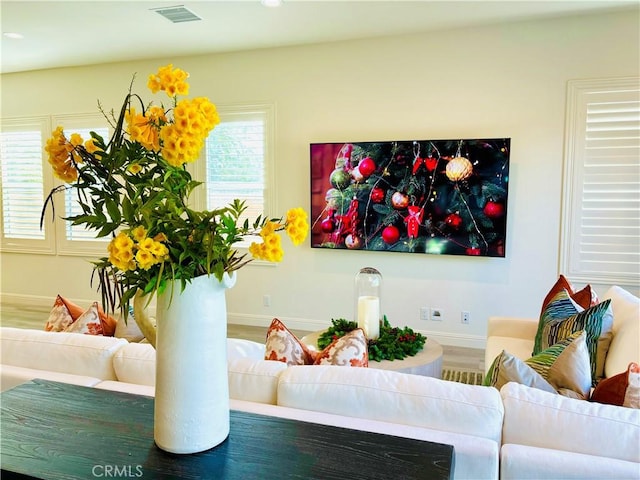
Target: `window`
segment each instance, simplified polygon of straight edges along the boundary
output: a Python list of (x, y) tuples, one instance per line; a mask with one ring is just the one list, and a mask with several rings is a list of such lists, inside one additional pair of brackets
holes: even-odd
[(561, 239), (560, 269), (570, 279), (587, 283), (640, 285), (640, 78), (613, 79), (570, 81), (568, 87), (565, 168), (565, 190), (563, 198), (563, 215)]
[(101, 114), (66, 115), (3, 120), (0, 141), (0, 160), (2, 188), (2, 249), (7, 251), (72, 255), (105, 255), (105, 245), (109, 239), (96, 239), (94, 231), (87, 231), (81, 226), (74, 226), (60, 218), (77, 214), (81, 211), (76, 199), (77, 192), (74, 188), (54, 196), (55, 208), (55, 219), (50, 208), (46, 211), (42, 229), (40, 229), (40, 218), (45, 199), (53, 187), (62, 183), (54, 179), (53, 173), (47, 161), (44, 146), (52, 131), (52, 125), (63, 125), (67, 137), (72, 133), (79, 133), (86, 140), (91, 129), (107, 139), (109, 132), (107, 121)]
[(2, 240), (1, 245), (3, 250), (36, 253), (54, 253), (54, 247), (51, 223), (45, 221), (42, 230), (40, 226), (40, 217), (45, 198), (52, 186), (52, 177), (43, 171), (43, 148), (46, 132), (50, 130), (48, 117), (32, 117), (29, 118), (3, 119), (0, 137), (0, 162), (2, 193), (1, 197), (2, 215)]
[[(203, 203), (208, 210), (226, 206), (236, 198), (246, 201), (247, 209), (243, 217), (252, 221), (260, 215), (270, 215), (272, 206), (269, 196), (269, 186), (273, 183), (268, 179), (271, 171), (270, 163), (272, 144), (273, 108), (266, 105), (251, 106), (217, 107), (222, 121), (211, 133), (206, 141), (204, 166), (199, 169), (197, 178), (204, 178), (205, 185), (202, 189), (206, 191)], [(248, 241), (239, 246), (248, 247)]]

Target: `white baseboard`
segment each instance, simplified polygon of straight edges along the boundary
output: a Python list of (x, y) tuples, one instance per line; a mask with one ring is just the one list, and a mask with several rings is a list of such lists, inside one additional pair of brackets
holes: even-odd
[[(55, 297), (17, 294), (0, 293), (0, 305), (7, 305), (19, 307), (38, 309), (51, 309), (55, 301)], [(69, 299), (75, 303), (78, 303), (73, 299)]]
[[(228, 323), (238, 325), (242, 325), (268, 328), (274, 317), (272, 316), (245, 314), (230, 312), (228, 312), (227, 319)], [(289, 328), (293, 330), (314, 331), (322, 330), (328, 328), (329, 324), (326, 322), (309, 319), (305, 319), (294, 317), (288, 317), (278, 316), (277, 318), (283, 322)]]
[(458, 347), (478, 349), (485, 350), (486, 346), (486, 339), (484, 336), (470, 335), (464, 335), (445, 332), (438, 332), (417, 330), (422, 334), (436, 341), (442, 345), (454, 346)]

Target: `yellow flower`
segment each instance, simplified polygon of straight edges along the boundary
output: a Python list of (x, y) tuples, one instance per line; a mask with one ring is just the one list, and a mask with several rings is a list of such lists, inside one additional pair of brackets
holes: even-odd
[(130, 173), (135, 174), (139, 173), (142, 169), (142, 167), (141, 165), (137, 163), (132, 163), (127, 169)]
[(147, 270), (156, 263), (157, 263), (154, 257), (151, 253), (146, 250), (142, 250), (137, 251), (135, 258), (140, 268)]
[(75, 165), (69, 153), (68, 143), (61, 126), (59, 126), (52, 132), (52, 136), (46, 141), (45, 150), (48, 154), (48, 161), (52, 166), (56, 177), (68, 183), (75, 181), (78, 177), (78, 173)]
[[(249, 246), (249, 251), (252, 256), (257, 259), (273, 262), (280, 262), (283, 258), (284, 253), (281, 246), (281, 239), (279, 235), (275, 233), (271, 233), (271, 234), (263, 236), (263, 243), (258, 243), (254, 242)], [(272, 221), (267, 223), (273, 223)]]
[(158, 151), (160, 148), (158, 129), (156, 125), (158, 118), (156, 112), (149, 116), (138, 114), (134, 108), (131, 108), (126, 115), (126, 120), (128, 124), (128, 129), (127, 131), (132, 141), (136, 141), (143, 145), (147, 150)]
[(129, 250), (133, 248), (133, 241), (125, 232), (120, 232), (112, 241), (115, 247), (121, 250), (129, 249)]
[(161, 90), (166, 92), (169, 97), (174, 97), (177, 95), (188, 95), (189, 87), (188, 83), (185, 81), (188, 77), (188, 73), (178, 68), (174, 69), (172, 64), (167, 65), (159, 68), (157, 74), (149, 76), (148, 82), (147, 86), (154, 94)]
[(82, 145), (84, 141), (80, 134), (76, 133), (73, 133), (70, 138), (69, 143), (75, 147), (75, 146)]
[(304, 209), (299, 207), (291, 209), (287, 212), (286, 231), (291, 240), (294, 245), (299, 245), (304, 241), (307, 235), (309, 227), (307, 220), (307, 215)]
[(162, 260), (167, 256), (169, 252), (167, 247), (161, 243), (160, 242), (156, 242), (154, 241), (150, 249), (151, 253), (159, 260)]
[(279, 226), (279, 224), (275, 222), (271, 221), (268, 221), (262, 228), (260, 232), (260, 236), (264, 239), (272, 235), (276, 230)]
[(84, 144), (85, 149), (88, 153), (92, 154), (98, 151), (101, 151), (101, 149), (95, 145), (95, 139), (93, 138), (89, 138)]
[(133, 260), (133, 240), (127, 236), (125, 232), (120, 232), (116, 237), (112, 239), (107, 248), (109, 253), (109, 262), (119, 269), (124, 271), (131, 270), (135, 270), (136, 266)]
[(136, 226), (131, 232), (132, 237), (135, 241), (140, 242), (146, 238), (146, 233), (147, 235), (146, 229), (142, 226)]

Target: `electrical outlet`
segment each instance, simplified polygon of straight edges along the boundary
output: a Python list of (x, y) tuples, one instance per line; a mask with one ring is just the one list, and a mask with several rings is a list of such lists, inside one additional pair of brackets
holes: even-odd
[(428, 321), (430, 312), (428, 307), (421, 307), (420, 310), (420, 320)]
[(468, 311), (462, 311), (461, 314), (461, 323), (464, 324), (469, 324), (470, 322), (470, 312)]
[(431, 308), (430, 313), (430, 317), (432, 321), (442, 321), (443, 319), (443, 311), (439, 308)]
[(271, 296), (269, 295), (263, 295), (263, 306), (266, 307), (270, 307), (271, 305)]

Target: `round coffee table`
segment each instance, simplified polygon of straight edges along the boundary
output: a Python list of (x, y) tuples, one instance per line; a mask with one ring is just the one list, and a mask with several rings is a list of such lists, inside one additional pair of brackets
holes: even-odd
[[(424, 348), (414, 356), (410, 356), (400, 360), (369, 361), (369, 368), (383, 369), (412, 374), (432, 377), (441, 378), (442, 374), (442, 364), (443, 350), (441, 345), (434, 340), (428, 338), (425, 343)], [(314, 351), (318, 351), (317, 342), (318, 338), (325, 331), (318, 331), (305, 336), (300, 339), (308, 348)]]

